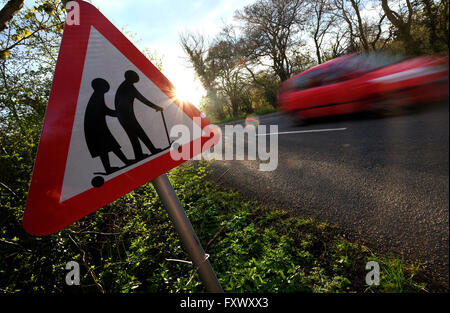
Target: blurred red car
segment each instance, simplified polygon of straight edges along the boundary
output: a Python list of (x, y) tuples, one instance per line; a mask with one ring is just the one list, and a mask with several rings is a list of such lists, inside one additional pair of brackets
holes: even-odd
[(331, 115), (346, 114), (369, 110), (383, 110), (389, 107), (409, 107), (420, 103), (440, 100), (448, 96), (448, 56), (425, 56), (405, 60), (396, 56), (379, 53), (353, 54), (337, 58), (309, 69), (285, 81), (280, 85), (278, 93), (278, 103), (281, 110), (291, 113), (301, 120)]

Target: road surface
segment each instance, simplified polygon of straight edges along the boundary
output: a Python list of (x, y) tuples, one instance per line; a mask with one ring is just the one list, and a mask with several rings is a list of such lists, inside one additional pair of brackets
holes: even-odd
[[(215, 161), (211, 180), (220, 180), (221, 184), (238, 190), (249, 199), (259, 201), (267, 206), (285, 209), (297, 216), (310, 217), (335, 225), (352, 240), (363, 244), (380, 253), (394, 253), (406, 260), (418, 263), (427, 262), (432, 280), (448, 289), (449, 240), (449, 107), (447, 102), (431, 105), (421, 112), (390, 116), (382, 118), (357, 116), (322, 120), (307, 126), (297, 126), (285, 115), (276, 115), (261, 119), (261, 124), (278, 125), (279, 157), (277, 170), (269, 172), (258, 171), (260, 161)], [(326, 130), (315, 132), (307, 132), (310, 130)]]

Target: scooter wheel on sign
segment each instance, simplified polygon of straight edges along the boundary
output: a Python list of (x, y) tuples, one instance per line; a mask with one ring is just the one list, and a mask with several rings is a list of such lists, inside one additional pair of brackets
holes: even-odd
[(100, 187), (104, 184), (104, 178), (101, 176), (95, 176), (91, 181), (92, 186), (95, 187), (99, 188)]

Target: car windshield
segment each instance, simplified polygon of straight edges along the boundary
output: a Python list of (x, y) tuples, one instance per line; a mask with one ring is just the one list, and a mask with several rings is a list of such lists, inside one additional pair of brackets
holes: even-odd
[(365, 73), (390, 65), (397, 63), (403, 60), (403, 57), (396, 55), (392, 55), (384, 53), (366, 53), (353, 56), (338, 63), (331, 65), (331, 70), (334, 65), (338, 68), (343, 68), (349, 71), (356, 71), (361, 73)]
[(326, 85), (343, 81), (356, 77), (383, 67), (397, 63), (403, 60), (403, 58), (399, 56), (382, 53), (372, 53), (368, 54), (358, 54), (347, 58), (341, 61), (305, 74), (294, 79), (293, 86), (295, 90), (301, 90)]

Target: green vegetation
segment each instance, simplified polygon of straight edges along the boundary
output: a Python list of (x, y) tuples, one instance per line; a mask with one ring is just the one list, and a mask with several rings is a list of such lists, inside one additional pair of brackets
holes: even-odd
[[(191, 265), (166, 259), (187, 259), (176, 233), (151, 184), (141, 187), (54, 235), (38, 238), (28, 235), (21, 224), (25, 203), (64, 23), (65, 12), (58, 0), (36, 0), (33, 7), (22, 7), (23, 1), (2, 1), (16, 4), (12, 11), (0, 15), (0, 292), (159, 292), (201, 291), (202, 287)], [(259, 204), (246, 201), (235, 191), (220, 189), (206, 179), (207, 167), (182, 166), (169, 173), (175, 188), (226, 291), (263, 291), (280, 292), (295, 291), (318, 292), (392, 292), (425, 291), (424, 282), (418, 279), (419, 268), (406, 266), (401, 260), (376, 257), (363, 247), (350, 243), (332, 227), (309, 220), (291, 217), (284, 211), (264, 209)], [(198, 42), (197, 51), (187, 36), (185, 43), (190, 50), (189, 55), (208, 93), (206, 105), (212, 117), (221, 120), (231, 116), (241, 116), (274, 108), (278, 83), (282, 78), (311, 65), (311, 57), (294, 53), (289, 55), (290, 68), (268, 68), (266, 72), (254, 72), (259, 61), (250, 54), (244, 60), (232, 33), (228, 32), (210, 49)], [(429, 46), (429, 40), (420, 40), (426, 53), (448, 50), (448, 44), (440, 34), (448, 32), (448, 0), (438, 2), (418, 1), (424, 5), (414, 6), (412, 37), (437, 38), (436, 47)], [(73, 259), (82, 266), (82, 287), (68, 287), (65, 283), (65, 264)], [(365, 287), (366, 261), (374, 259), (381, 264), (381, 286), (374, 288)], [(389, 26), (389, 47), (401, 46), (407, 35), (398, 36), (394, 26)], [(256, 40), (245, 40), (254, 44), (248, 52), (266, 54), (265, 47), (259, 47)], [(321, 46), (323, 59), (329, 58), (328, 50)], [(250, 7), (242, 11), (242, 18), (253, 12)], [(357, 41), (358, 35), (350, 38)]]
[[(417, 267), (408, 268), (397, 259), (389, 260), (375, 256), (365, 248), (349, 242), (332, 227), (312, 220), (292, 217), (282, 210), (262, 208), (259, 204), (243, 200), (237, 192), (218, 188), (214, 183), (205, 179), (208, 171), (205, 163), (194, 167), (191, 163), (172, 170), (169, 176), (180, 199), (207, 253), (222, 285), (227, 292), (414, 292), (425, 291), (425, 283), (416, 280)], [(177, 235), (151, 184), (141, 187), (65, 229), (51, 236), (36, 238), (25, 233), (21, 225), (23, 207), (2, 207), (0, 217), (2, 221), (0, 243), (1, 252), (0, 265), (0, 287), (2, 292), (56, 292), (199, 292), (203, 289), (192, 265), (167, 259), (189, 260)], [(72, 260), (78, 261), (82, 267), (81, 287), (68, 287), (65, 283), (65, 264)], [(381, 266), (381, 285), (376, 287), (365, 286), (365, 264), (370, 260), (377, 260)]]
[(244, 119), (249, 116), (255, 116), (253, 115), (260, 116), (261, 116), (279, 111), (277, 109), (272, 107), (266, 107), (259, 110), (258, 110), (251, 114), (242, 114), (238, 116), (234, 117), (230, 116), (225, 118), (221, 120), (211, 120), (212, 123), (216, 124), (223, 123), (227, 123), (233, 121), (241, 120)]
[(382, 51), (409, 56), (438, 53), (448, 54), (448, 29), (449, 0), (402, 0), (398, 1), (375, 0), (257, 0), (235, 11), (233, 20), (224, 25), (221, 31), (209, 40), (202, 33), (185, 33), (180, 37), (183, 48), (207, 93), (201, 104), (202, 109), (212, 120), (229, 121), (260, 110), (264, 106), (277, 107), (277, 92), (279, 84), (292, 76), (313, 66), (350, 53)]

